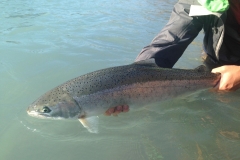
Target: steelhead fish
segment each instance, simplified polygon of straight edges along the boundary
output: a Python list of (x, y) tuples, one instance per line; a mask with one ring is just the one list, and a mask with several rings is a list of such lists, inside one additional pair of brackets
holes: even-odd
[(155, 63), (149, 60), (133, 63), (133, 64), (108, 68), (92, 72), (78, 77), (68, 81), (47, 92), (29, 106), (26, 112), (31, 116), (41, 118), (62, 119), (75, 118), (79, 120), (85, 128), (87, 128), (89, 132), (96, 133), (98, 132), (98, 120), (97, 116), (104, 113), (108, 108), (120, 105), (127, 104), (130, 106), (134, 105), (140, 107), (152, 103), (171, 98), (181, 95), (187, 92), (195, 91), (212, 87), (216, 85), (220, 79), (221, 75), (219, 74), (214, 74), (204, 69), (203, 66), (192, 70), (178, 69), (167, 69), (158, 67)]

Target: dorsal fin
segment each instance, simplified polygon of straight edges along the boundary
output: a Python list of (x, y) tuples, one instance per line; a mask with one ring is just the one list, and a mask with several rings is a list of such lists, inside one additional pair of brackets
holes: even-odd
[(132, 64), (137, 65), (138, 65), (150, 67), (157, 67), (159, 66), (155, 63), (155, 59), (153, 58), (145, 60), (135, 62)]
[(202, 65), (199, 66), (194, 69), (195, 70), (198, 72), (205, 72), (209, 71), (206, 66)]

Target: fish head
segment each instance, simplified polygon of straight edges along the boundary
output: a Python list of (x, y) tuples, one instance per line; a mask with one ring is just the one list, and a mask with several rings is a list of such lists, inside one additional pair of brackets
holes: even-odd
[(77, 103), (69, 94), (64, 92), (60, 93), (59, 92), (61, 91), (57, 90), (53, 90), (48, 92), (43, 95), (29, 106), (27, 110), (28, 115), (33, 116), (31, 117), (41, 118), (46, 119), (44, 118), (53, 119), (60, 119), (77, 118), (80, 113), (81, 113), (81, 110)]

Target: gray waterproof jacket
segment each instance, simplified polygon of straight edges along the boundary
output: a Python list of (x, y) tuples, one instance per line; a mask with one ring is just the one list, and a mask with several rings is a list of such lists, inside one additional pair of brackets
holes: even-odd
[(187, 47), (194, 39), (203, 28), (205, 34), (203, 43), (205, 52), (209, 55), (213, 62), (221, 64), (240, 64), (240, 52), (237, 57), (227, 58), (229, 56), (221, 56), (219, 51), (222, 45), (225, 33), (225, 23), (227, 16), (227, 12), (219, 13), (213, 13), (208, 11), (197, 2), (197, 0), (181, 0), (177, 3), (176, 3), (173, 10), (169, 21), (166, 25), (161, 31), (153, 40), (150, 45), (143, 48), (143, 49), (137, 57), (135, 61), (145, 60), (146, 59), (155, 58), (156, 63), (161, 67), (173, 68), (173, 66), (181, 56)]

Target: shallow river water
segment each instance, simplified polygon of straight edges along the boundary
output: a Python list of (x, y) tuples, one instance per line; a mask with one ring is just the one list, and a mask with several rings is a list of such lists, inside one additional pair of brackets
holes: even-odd
[[(147, 106), (140, 110), (133, 111), (114, 117), (100, 116), (99, 129), (99, 134), (91, 134), (76, 120), (59, 121), (36, 119), (28, 116), (26, 112), (28, 105), (41, 95), (52, 88), (68, 80), (89, 72), (104, 68), (132, 63), (137, 55), (144, 46), (148, 45), (153, 38), (167, 22), (174, 4), (176, 0), (130, 0), (126, 1), (120, 0), (78, 0), (45, 0), (37, 1), (15, 0), (1, 0), (0, 5), (1, 10), (0, 17), (1, 22), (0, 29), (0, 154), (0, 160), (73, 160), (77, 159), (96, 160), (182, 160), (227, 160), (240, 159), (240, 110), (239, 103), (240, 92), (224, 93), (216, 93), (204, 91), (184, 97), (161, 102), (155, 106)], [(174, 67), (179, 68), (195, 68), (201, 64), (201, 44), (203, 35), (201, 32)]]

